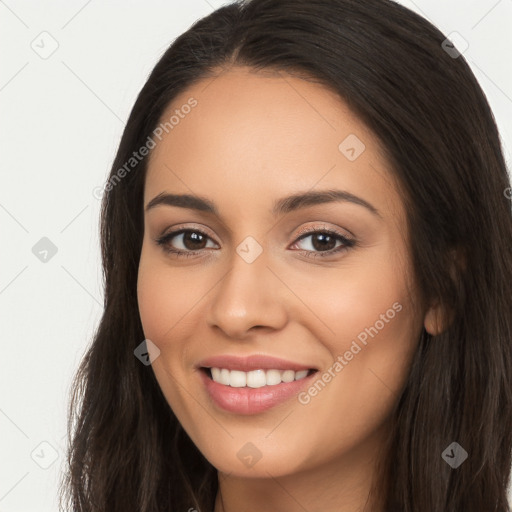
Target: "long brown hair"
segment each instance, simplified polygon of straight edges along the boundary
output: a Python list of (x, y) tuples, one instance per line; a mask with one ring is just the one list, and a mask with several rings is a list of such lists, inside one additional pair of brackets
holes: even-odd
[[(193, 84), (233, 64), (308, 75), (337, 93), (382, 142), (402, 192), (408, 215), (408, 237), (416, 281), (423, 301), (441, 300), (453, 314), (450, 327), (438, 336), (423, 334), (412, 362), (407, 383), (393, 410), (393, 426), (386, 463), (393, 468), (393, 479), (381, 479), (386, 511), (415, 512), (510, 512), (506, 495), (512, 460), (512, 214), (506, 191), (510, 185), (496, 124), (484, 94), (464, 58), (446, 52), (445, 35), (419, 15), (389, 0), (250, 0), (227, 5), (200, 20), (174, 41), (155, 67), (141, 91), (129, 116), (103, 197), (101, 216), (101, 247), (105, 288), (103, 316), (75, 377), (70, 400), (68, 470), (61, 484), (61, 498), (74, 512), (150, 512), (198, 510), (212, 511), (218, 486), (216, 470), (190, 441), (165, 399), (151, 369), (134, 357), (134, 350), (144, 339), (137, 303), (136, 282), (143, 235), (143, 192), (147, 161), (144, 157), (119, 180), (119, 172), (136, 150), (146, 144), (170, 101)], [(441, 454), (455, 441), (468, 452), (468, 458), (456, 469), (447, 464)], [(454, 272), (453, 253), (460, 255)]]

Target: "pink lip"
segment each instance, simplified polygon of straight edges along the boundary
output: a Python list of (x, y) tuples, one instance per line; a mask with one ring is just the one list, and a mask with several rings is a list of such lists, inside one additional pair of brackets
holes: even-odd
[(296, 371), (313, 369), (317, 369), (310, 365), (301, 364), (286, 360), (263, 355), (255, 355), (242, 357), (231, 355), (221, 355), (208, 358), (198, 363), (197, 367), (204, 367), (209, 368), (214, 367), (232, 370), (238, 370), (247, 372), (252, 370), (261, 369), (292, 370)]
[(211, 379), (204, 370), (200, 370), (199, 373), (209, 395), (215, 404), (221, 408), (229, 412), (245, 415), (250, 415), (260, 413), (284, 402), (299, 393), (301, 389), (309, 385), (317, 372), (315, 372), (305, 378), (287, 383), (281, 383), (276, 385), (257, 388), (242, 387), (238, 388), (227, 386), (216, 382)]

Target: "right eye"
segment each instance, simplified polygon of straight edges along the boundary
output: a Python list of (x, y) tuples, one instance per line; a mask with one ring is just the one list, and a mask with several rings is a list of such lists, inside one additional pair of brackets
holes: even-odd
[[(187, 257), (197, 255), (197, 253), (205, 248), (204, 244), (211, 239), (206, 233), (198, 229), (181, 229), (166, 234), (156, 240), (156, 243), (167, 253), (171, 253), (177, 256), (182, 256)], [(174, 248), (171, 242), (174, 239), (180, 240), (181, 248)]]

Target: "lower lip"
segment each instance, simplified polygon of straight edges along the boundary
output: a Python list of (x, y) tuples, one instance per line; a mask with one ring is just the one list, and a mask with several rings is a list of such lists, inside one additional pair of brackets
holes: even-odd
[(270, 386), (264, 386), (259, 388), (241, 387), (238, 388), (224, 385), (216, 382), (211, 379), (204, 370), (200, 370), (201, 378), (210, 396), (216, 405), (225, 410), (234, 413), (245, 415), (250, 415), (259, 413), (267, 410), (284, 402), (297, 395), (303, 387), (309, 384), (316, 371), (302, 379)]

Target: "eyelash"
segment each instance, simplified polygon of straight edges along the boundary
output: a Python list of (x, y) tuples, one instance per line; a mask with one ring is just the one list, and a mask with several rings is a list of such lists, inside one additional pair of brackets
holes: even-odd
[[(302, 250), (298, 251), (308, 258), (327, 257), (346, 251), (356, 245), (356, 240), (345, 236), (335, 230), (329, 229), (312, 229), (306, 228), (299, 232), (294, 244), (311, 235), (320, 234), (325, 234), (333, 236), (343, 244), (340, 247), (326, 251), (312, 251)], [(164, 252), (173, 254), (177, 257), (192, 257), (196, 255), (204, 249), (193, 251), (186, 251), (175, 249), (168, 245), (173, 238), (181, 234), (191, 232), (200, 234), (211, 239), (206, 233), (199, 229), (192, 229), (181, 229), (174, 231), (162, 236), (154, 241), (161, 247)]]

